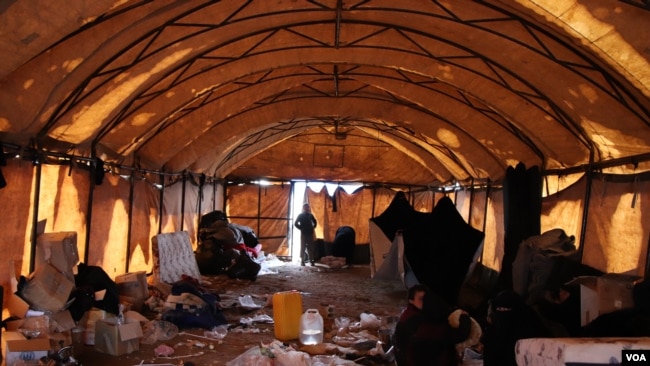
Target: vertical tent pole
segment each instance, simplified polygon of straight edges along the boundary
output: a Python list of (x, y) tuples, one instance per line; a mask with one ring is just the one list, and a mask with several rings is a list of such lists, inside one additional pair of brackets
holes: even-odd
[(182, 177), (182, 187), (181, 208), (181, 218), (180, 216), (181, 222), (180, 227), (180, 231), (183, 231), (184, 227), (184, 218), (185, 210), (186, 190), (186, 181), (187, 175), (186, 177), (186, 173), (184, 170)]
[(474, 200), (474, 180), (472, 177), (470, 185), (470, 200), (468, 218), (468, 222), (471, 226), (472, 211)]
[(646, 251), (646, 261), (644, 273), (644, 279), (646, 279), (650, 278), (650, 236), (649, 234), (648, 241)]
[(163, 211), (164, 199), (165, 181), (165, 177), (164, 173), (160, 173), (159, 178), (160, 176), (160, 184), (161, 186), (159, 196), (159, 201), (158, 214), (159, 218), (158, 229), (158, 233), (161, 233), (162, 231)]
[[(30, 254), (29, 273), (33, 272), (35, 268), (35, 261), (36, 247), (38, 231), (38, 216), (40, 201), (41, 179), (42, 174), (42, 170), (41, 163), (37, 160), (35, 160), (36, 170), (34, 198), (32, 224), (32, 232)], [(34, 158), (38, 160), (38, 157)], [(15, 267), (13, 270), (15, 271)]]
[(90, 238), (91, 234), (92, 220), (92, 210), (94, 198), (94, 192), (96, 184), (95, 182), (95, 178), (97, 166), (93, 162), (90, 165), (90, 180), (88, 200), (86, 218), (86, 232), (84, 248), (84, 256), (83, 260), (85, 264), (88, 264), (89, 258)]
[[(482, 228), (483, 233), (485, 233), (487, 225), (487, 213), (489, 201), (491, 190), (491, 182), (489, 178), (488, 178), (485, 195), (484, 214)], [(484, 245), (483, 244), (481, 251), (481, 253), (478, 259), (478, 263), (482, 263), (484, 247)]]
[(134, 169), (131, 173), (130, 177), (129, 198), (128, 221), (128, 226), (126, 248), (125, 259), (125, 273), (129, 273), (130, 257), (130, 252), (132, 233), (131, 234), (132, 228), (133, 206), (135, 182), (134, 176), (135, 170), (135, 166)]
[(290, 261), (293, 261), (293, 254), (294, 250), (293, 247), (294, 243), (293, 230), (293, 225), (292, 216), (293, 208), (295, 205), (295, 181), (291, 180), (290, 184), (289, 204), (289, 208), (287, 211), (287, 234), (288, 232), (287, 241), (287, 245), (289, 249), (289, 255)]
[(204, 195), (203, 190), (205, 185), (206, 179), (206, 178), (205, 174), (201, 174), (199, 181), (199, 191), (197, 197), (198, 202), (197, 203), (197, 212), (199, 222), (201, 220), (200, 219), (202, 211), (202, 204)]
[(371, 218), (375, 216), (376, 197), (376, 184), (372, 189), (373, 194), (372, 197), (372, 211)]
[(257, 209), (256, 232), (258, 233), (262, 232), (260, 231), (261, 219), (260, 217), (261, 213), (261, 207), (262, 189), (262, 185), (258, 183), (258, 196)]
[(582, 220), (579, 246), (578, 251), (578, 258), (581, 264), (582, 262), (584, 250), (585, 236), (587, 225), (588, 216), (593, 178), (594, 154), (593, 147), (590, 152), (589, 162), (586, 175), (586, 186), (585, 191), (583, 213)]
[(216, 196), (218, 191), (217, 184), (218, 181), (213, 177), (212, 182), (211, 180), (213, 190), (212, 199), (212, 211), (215, 211), (216, 209), (216, 201), (217, 203)]

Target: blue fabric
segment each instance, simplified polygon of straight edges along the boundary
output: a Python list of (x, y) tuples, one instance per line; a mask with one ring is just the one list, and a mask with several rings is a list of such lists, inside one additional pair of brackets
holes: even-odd
[(179, 295), (183, 293), (191, 293), (201, 298), (206, 302), (207, 306), (200, 310), (192, 309), (181, 310), (181, 309), (168, 310), (162, 314), (162, 319), (171, 322), (180, 328), (178, 329), (196, 328), (211, 329), (217, 325), (227, 324), (225, 317), (218, 308), (217, 304), (220, 299), (218, 295), (204, 290), (200, 288), (190, 280), (182, 280), (173, 284), (171, 291), (172, 295)]

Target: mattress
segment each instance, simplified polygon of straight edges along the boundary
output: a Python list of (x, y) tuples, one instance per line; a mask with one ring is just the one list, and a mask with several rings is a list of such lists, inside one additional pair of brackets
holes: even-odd
[(553, 366), (557, 365), (576, 366), (621, 364), (623, 359), (623, 350), (650, 350), (650, 337), (629, 338), (617, 337), (609, 338), (535, 338), (519, 340), (515, 347), (517, 366)]

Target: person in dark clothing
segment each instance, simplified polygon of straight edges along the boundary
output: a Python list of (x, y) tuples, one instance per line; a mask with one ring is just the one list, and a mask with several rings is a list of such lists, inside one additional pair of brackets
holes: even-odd
[(483, 366), (516, 366), (515, 345), (518, 340), (528, 338), (548, 337), (552, 335), (543, 324), (540, 318), (533, 308), (526, 304), (519, 294), (510, 290), (504, 290), (491, 299), (488, 306), (487, 325), (482, 337), (483, 351)]
[(294, 226), (301, 231), (300, 244), (301, 266), (305, 265), (306, 260), (310, 261), (312, 266), (314, 265), (315, 257), (315, 250), (314, 246), (315, 236), (315, 229), (317, 225), (317, 220), (311, 212), (310, 204), (306, 203), (302, 206), (302, 211), (295, 220)]
[(471, 324), (469, 315), (465, 313), (460, 316), (460, 324), (456, 329), (449, 324), (448, 317), (452, 310), (443, 299), (432, 292), (425, 285), (417, 284), (408, 289), (408, 303), (401, 315), (395, 330), (395, 355), (398, 366), (456, 366), (459, 360), (454, 345), (464, 340), (470, 335)]

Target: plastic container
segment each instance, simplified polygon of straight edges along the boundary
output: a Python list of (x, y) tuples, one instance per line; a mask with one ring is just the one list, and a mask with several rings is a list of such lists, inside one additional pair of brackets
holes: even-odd
[(272, 298), (273, 307), (274, 329), (275, 337), (281, 341), (286, 341), (298, 338), (302, 312), (302, 295), (298, 291), (276, 292)]
[(300, 323), (300, 329), (299, 340), (302, 345), (315, 345), (323, 342), (323, 319), (317, 309), (309, 309), (301, 316)]
[(82, 354), (84, 353), (85, 343), (85, 334), (84, 336), (85, 328), (78, 326), (71, 329), (71, 335), (73, 355), (78, 358)]

